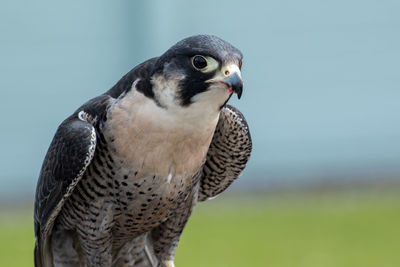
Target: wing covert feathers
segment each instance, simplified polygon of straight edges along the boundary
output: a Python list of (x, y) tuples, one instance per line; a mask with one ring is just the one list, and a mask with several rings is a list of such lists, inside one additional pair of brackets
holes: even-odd
[(220, 117), (211, 143), (206, 157), (206, 161), (203, 168), (198, 200), (201, 201), (214, 197), (225, 190), (235, 179), (237, 179), (243, 170), (250, 156), (252, 148), (252, 143), (249, 129), (246, 120), (239, 110), (227, 104), (221, 111)]
[(109, 96), (102, 95), (89, 101), (63, 122), (58, 128), (45, 157), (40, 174), (36, 190), (34, 212), (35, 235), (37, 239), (35, 246), (35, 266), (51, 266), (51, 257), (47, 243), (48, 239), (51, 234), (53, 224), (65, 201), (71, 194), (76, 185), (79, 181), (93, 157), (96, 146), (96, 126), (99, 118), (104, 119), (106, 108), (109, 102)]

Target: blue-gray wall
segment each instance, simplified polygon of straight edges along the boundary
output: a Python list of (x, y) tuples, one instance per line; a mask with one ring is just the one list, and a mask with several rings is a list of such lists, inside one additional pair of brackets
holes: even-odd
[(2, 125), (0, 135), (1, 194), (14, 194), (14, 191), (32, 193), (42, 160), (58, 124), (84, 101), (105, 91), (132, 67), (146, 59), (160, 54), (177, 41), (187, 36), (200, 33), (216, 34), (240, 48), (245, 56), (243, 70), (245, 89), (242, 100), (231, 102), (242, 110), (248, 119), (254, 140), (254, 152), (248, 169), (238, 186), (265, 185), (292, 181), (301, 182), (316, 179), (380, 179), (400, 176), (400, 1), (316, 1), (161, 1), (8, 1), (0, 1), (0, 76)]

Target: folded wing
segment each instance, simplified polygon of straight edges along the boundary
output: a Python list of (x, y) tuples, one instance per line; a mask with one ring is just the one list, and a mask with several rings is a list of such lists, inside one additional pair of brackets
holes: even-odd
[(252, 143), (249, 129), (246, 120), (239, 110), (227, 104), (221, 111), (220, 117), (210, 146), (207, 154), (206, 161), (203, 168), (198, 200), (201, 201), (214, 197), (222, 192), (236, 179), (237, 179), (245, 167), (251, 153), (252, 147)]

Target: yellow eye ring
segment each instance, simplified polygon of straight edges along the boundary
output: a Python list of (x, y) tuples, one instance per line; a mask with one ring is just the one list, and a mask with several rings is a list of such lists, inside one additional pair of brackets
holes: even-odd
[(219, 66), (219, 62), (215, 59), (214, 58), (209, 56), (196, 55), (191, 58), (191, 60), (192, 64), (195, 69), (204, 73), (209, 73), (207, 72), (215, 71)]

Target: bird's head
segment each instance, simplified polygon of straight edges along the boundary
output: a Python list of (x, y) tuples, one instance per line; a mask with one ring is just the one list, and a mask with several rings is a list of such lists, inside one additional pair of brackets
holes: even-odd
[(184, 39), (173, 46), (161, 56), (160, 56), (155, 64), (151, 78), (154, 95), (157, 102), (162, 106), (166, 108), (173, 108), (188, 109), (193, 106), (198, 106), (199, 108), (206, 109), (220, 110), (235, 92), (240, 99), (242, 93), (243, 83), (241, 76), (242, 53), (239, 50), (223, 40), (215, 36), (209, 35), (197, 35)]

